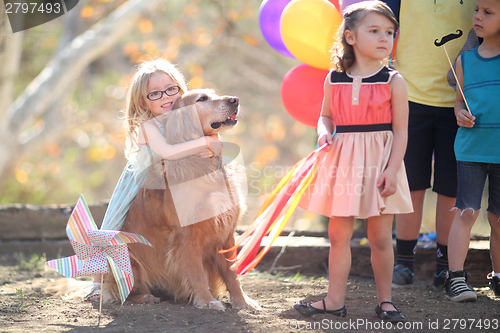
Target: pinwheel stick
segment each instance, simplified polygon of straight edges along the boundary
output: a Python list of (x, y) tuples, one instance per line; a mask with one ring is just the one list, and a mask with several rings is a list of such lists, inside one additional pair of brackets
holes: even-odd
[[(99, 315), (102, 315), (102, 293), (101, 291), (100, 298), (99, 311)], [(101, 274), (101, 289), (103, 285), (103, 278), (104, 274)]]
[(443, 46), (446, 56), (451, 67), (452, 72), (456, 80), (457, 86), (463, 98), (466, 105), (467, 109), (471, 115), (472, 115), (471, 111), (466, 100), (463, 90), (456, 74), (452, 63), (447, 51), (446, 47), (443, 43), (442, 47)]

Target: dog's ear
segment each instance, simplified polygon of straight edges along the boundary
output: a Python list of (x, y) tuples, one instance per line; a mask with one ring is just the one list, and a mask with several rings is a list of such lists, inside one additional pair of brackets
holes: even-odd
[(193, 140), (204, 136), (203, 130), (199, 116), (196, 107), (192, 106), (188, 106), (183, 110), (182, 115), (183, 135), (186, 141)]
[(183, 107), (177, 110), (174, 110), (166, 114), (165, 127), (165, 136), (168, 144), (177, 144), (196, 139), (204, 135), (198, 115), (195, 107)]
[(172, 107), (172, 110), (174, 110), (178, 109), (182, 107), (182, 96), (178, 98), (174, 103)]
[(180, 128), (178, 125), (177, 127), (180, 110), (172, 110), (172, 111), (166, 114), (165, 116), (165, 120), (164, 124), (166, 141), (169, 144), (175, 144), (180, 143), (185, 141), (179, 141), (180, 133)]
[(174, 110), (191, 105), (195, 103), (198, 97), (199, 92), (198, 94), (195, 89), (195, 91), (189, 91), (184, 94), (175, 101), (172, 107), (172, 110)]

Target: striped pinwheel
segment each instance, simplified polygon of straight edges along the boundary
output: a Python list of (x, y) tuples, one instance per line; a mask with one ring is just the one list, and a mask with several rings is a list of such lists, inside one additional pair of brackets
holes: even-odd
[[(221, 253), (234, 252), (234, 254), (229, 260), (233, 261), (231, 268), (241, 275), (251, 270), (259, 263), (262, 258), (269, 250), (272, 244), (281, 233), (284, 227), (294, 212), (304, 192), (311, 183), (316, 177), (322, 151), (327, 147), (326, 143), (315, 150), (306, 157), (297, 162), (293, 167), (278, 184), (258, 212), (252, 223), (248, 228), (238, 239), (233, 247), (218, 251)], [(265, 235), (269, 235), (270, 240), (264, 248), (257, 254), (260, 247), (261, 241)], [(245, 241), (241, 251), (236, 255), (237, 248)]]
[(113, 274), (118, 286), (121, 300), (123, 304), (131, 291), (134, 283), (127, 243), (133, 243), (137, 242), (152, 246), (144, 237), (136, 234), (114, 230), (99, 230), (94, 222), (87, 204), (82, 194), (71, 215), (66, 228), (66, 232), (76, 254), (76, 255), (60, 259), (51, 260), (46, 263), (65, 277), (77, 277), (81, 276), (105, 274), (110, 273), (109, 268)]

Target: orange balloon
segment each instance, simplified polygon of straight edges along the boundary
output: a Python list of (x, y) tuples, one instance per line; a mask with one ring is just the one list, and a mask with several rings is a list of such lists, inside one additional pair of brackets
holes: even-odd
[(294, 0), (286, 6), (281, 16), (280, 27), (283, 40), (288, 50), (300, 61), (316, 68), (327, 69), (331, 68), (330, 55), (330, 51), (336, 39), (337, 31), (342, 19), (339, 12), (332, 3), (326, 0)]

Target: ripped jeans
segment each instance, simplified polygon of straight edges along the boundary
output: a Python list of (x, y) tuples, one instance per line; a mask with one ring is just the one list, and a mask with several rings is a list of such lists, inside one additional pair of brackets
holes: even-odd
[(481, 201), (486, 178), (488, 175), (489, 183), (488, 206), (487, 210), (492, 213), (500, 216), (500, 164), (489, 163), (471, 162), (457, 161), (457, 177), (458, 183), (456, 203), (455, 207), (461, 211), (468, 209), (479, 210), (481, 207)]

